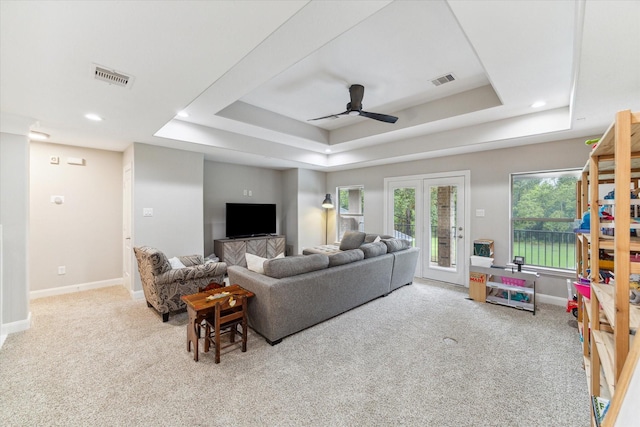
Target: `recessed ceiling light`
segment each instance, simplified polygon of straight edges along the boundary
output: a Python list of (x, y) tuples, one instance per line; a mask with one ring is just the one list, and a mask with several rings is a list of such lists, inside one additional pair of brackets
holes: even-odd
[(538, 108), (543, 106), (547, 104), (546, 103), (545, 101), (536, 101), (530, 106), (533, 108)]
[(326, 153), (330, 153), (333, 151), (329, 148), (328, 148), (326, 149), (325, 150)]
[(85, 118), (86, 118), (93, 121), (101, 121), (104, 119), (96, 114), (92, 113), (87, 113), (89, 114), (85, 114)]
[(28, 136), (30, 139), (39, 140), (45, 140), (49, 138), (51, 136), (47, 134), (42, 132), (34, 131), (30, 131), (28, 135)]
[(177, 113), (177, 116), (182, 118), (186, 118), (190, 116), (189, 115), (188, 113), (184, 111), (181, 111)]

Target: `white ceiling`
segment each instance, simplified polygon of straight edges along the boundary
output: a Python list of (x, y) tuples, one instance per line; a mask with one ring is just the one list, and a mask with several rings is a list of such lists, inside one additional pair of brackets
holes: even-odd
[[(32, 129), (50, 134), (50, 142), (119, 151), (136, 142), (203, 152), (207, 159), (275, 168), (299, 167), (328, 171), (601, 134), (619, 109), (640, 110), (640, 1), (455, 1), (156, 1), (26, 2), (0, 1), (0, 99), (3, 125), (14, 117), (32, 118)], [(351, 83), (365, 85), (363, 110), (399, 116), (395, 125), (352, 116), (314, 121), (308, 119), (345, 111)], [(135, 77), (130, 89), (95, 80), (91, 71), (93, 63)], [(457, 80), (435, 87), (430, 80), (451, 73)], [(90, 122), (83, 117), (89, 111), (105, 118), (102, 122)], [(531, 109), (533, 101), (547, 101), (543, 108)], [(189, 112), (189, 118), (175, 118), (178, 111)]]

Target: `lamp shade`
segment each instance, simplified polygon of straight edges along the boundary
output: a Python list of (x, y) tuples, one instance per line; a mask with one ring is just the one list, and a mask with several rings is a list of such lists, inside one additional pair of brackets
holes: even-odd
[(326, 196), (323, 202), (322, 203), (322, 207), (325, 208), (329, 209), (334, 207), (333, 203), (331, 199), (331, 195), (330, 194), (326, 194)]

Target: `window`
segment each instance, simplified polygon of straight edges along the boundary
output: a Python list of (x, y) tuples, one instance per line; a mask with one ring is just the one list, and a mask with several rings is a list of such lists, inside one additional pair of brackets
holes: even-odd
[(360, 231), (364, 231), (364, 186), (349, 186), (347, 187), (338, 187), (338, 207), (337, 212), (338, 222), (338, 240), (341, 240), (345, 232), (351, 230)]
[(527, 265), (574, 271), (576, 266), (575, 247), (575, 237), (573, 224), (576, 218), (581, 217), (582, 213), (576, 214), (576, 183), (580, 175), (581, 170), (564, 170), (560, 171), (541, 172), (511, 175), (511, 260), (515, 256), (523, 256)]

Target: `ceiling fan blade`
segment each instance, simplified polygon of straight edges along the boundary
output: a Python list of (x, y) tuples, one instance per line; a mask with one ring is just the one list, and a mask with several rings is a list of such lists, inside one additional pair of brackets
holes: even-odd
[(382, 114), (363, 111), (360, 111), (358, 115), (362, 116), (380, 121), (388, 123), (395, 123), (398, 119), (398, 117)]
[(358, 84), (354, 84), (349, 87), (350, 96), (351, 100), (349, 109), (353, 111), (360, 111), (362, 108), (362, 101), (364, 94), (364, 86)]
[(310, 119), (306, 120), (308, 121), (312, 121), (330, 118), (337, 118), (342, 115), (346, 115), (350, 112), (346, 111), (338, 114), (333, 114), (321, 117)]

